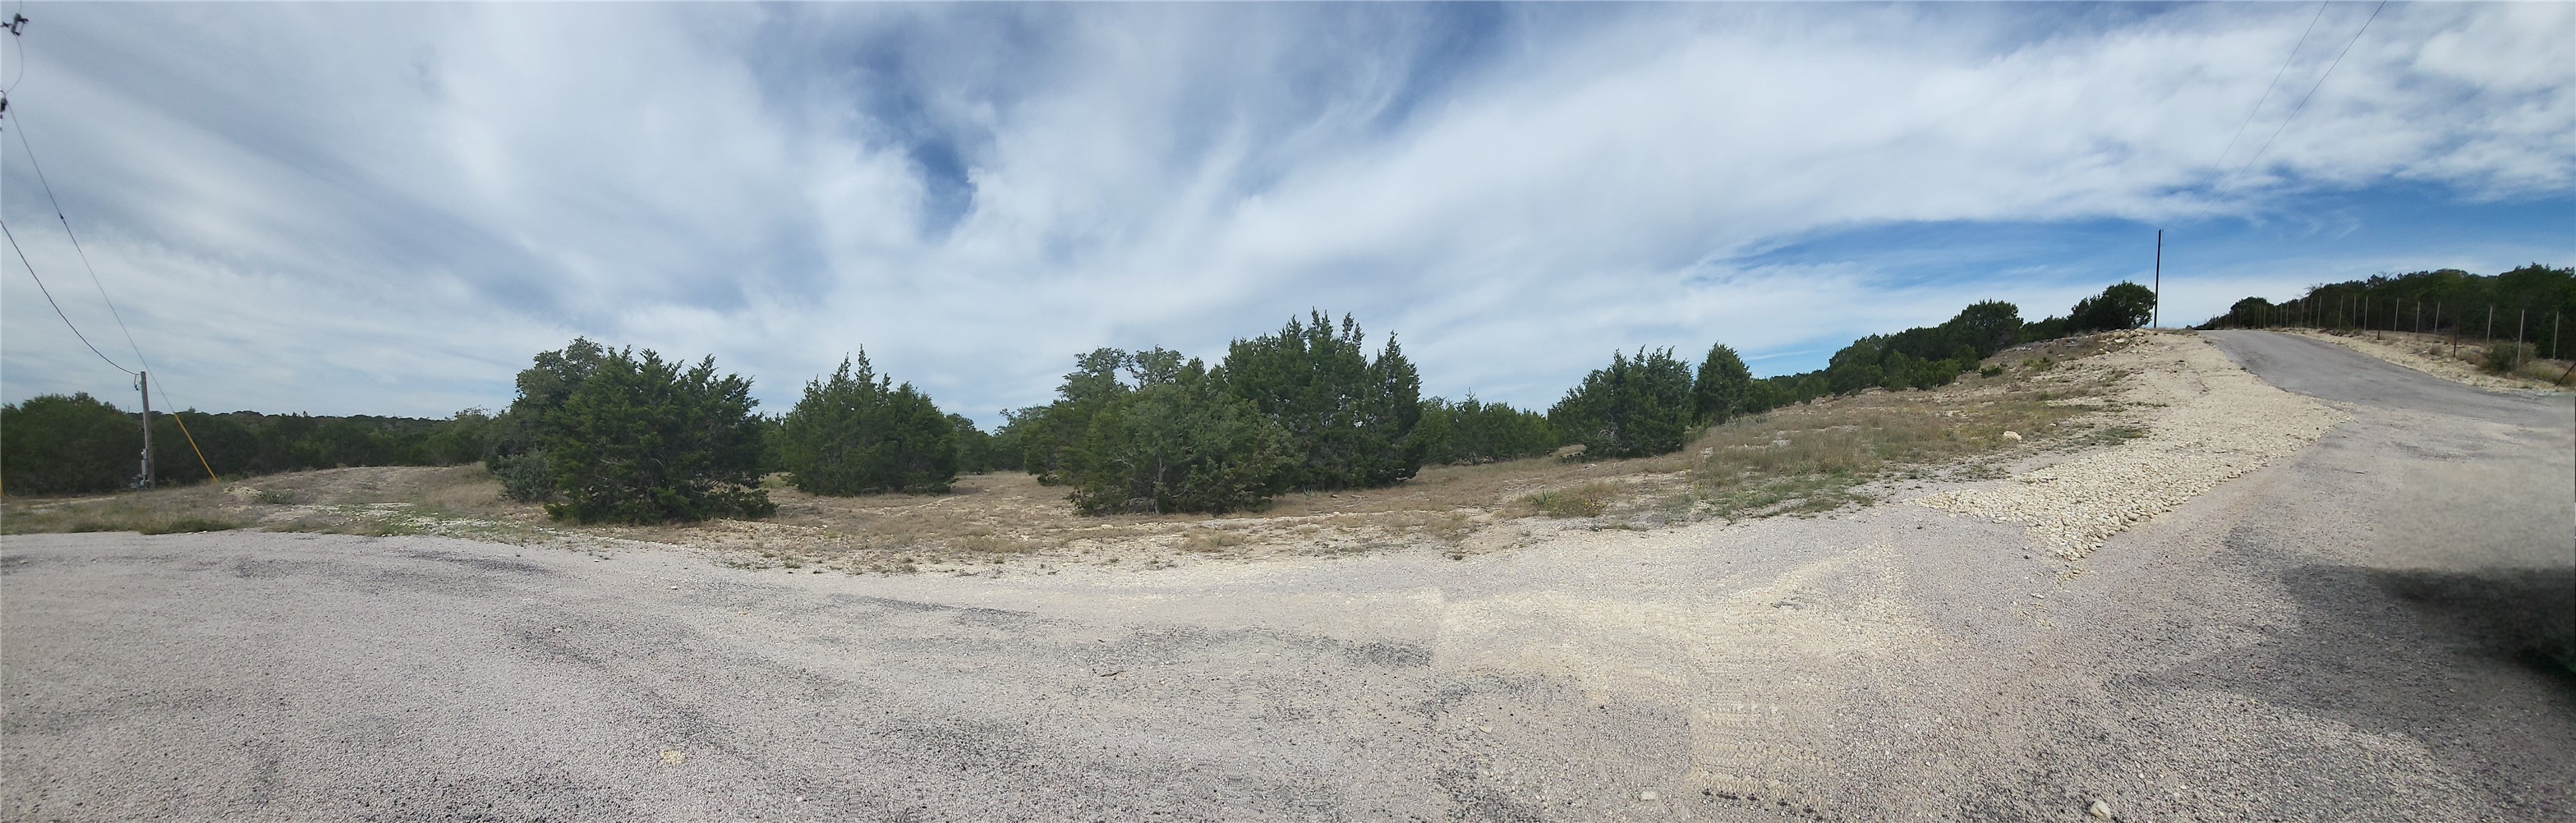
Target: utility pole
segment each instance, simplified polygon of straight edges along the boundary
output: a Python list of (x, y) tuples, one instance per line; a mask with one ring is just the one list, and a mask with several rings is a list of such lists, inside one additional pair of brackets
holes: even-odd
[(140, 458), (141, 473), (137, 482), (139, 488), (150, 488), (153, 483), (153, 453), (151, 441), (151, 417), (150, 394), (148, 382), (148, 372), (137, 372), (137, 385), (142, 394), (142, 440), (143, 446)]
[(2518, 310), (2517, 331), (2514, 354), (2514, 368), (2518, 368), (2519, 364), (2518, 360), (2524, 345), (2524, 334), (2528, 312), (2527, 308)]
[(2486, 329), (2484, 336), (2485, 340), (2491, 343), (2494, 338), (2493, 331), (2495, 306), (2491, 304), (2489, 313), (2487, 318)]
[(2154, 271), (2154, 287), (2155, 305), (2151, 313), (2151, 327), (2160, 328), (2161, 289), (2160, 285), (2162, 236), (2163, 232), (2160, 228), (2156, 236)]

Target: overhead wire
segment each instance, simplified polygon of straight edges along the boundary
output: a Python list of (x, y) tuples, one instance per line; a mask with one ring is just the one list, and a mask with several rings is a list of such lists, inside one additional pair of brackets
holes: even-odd
[(22, 264), (39, 286), (40, 290), (61, 319), (91, 351), (114, 368), (129, 375), (135, 375), (136, 371), (123, 367), (94, 346), (68, 317), (51, 294), (14, 237), (14, 233), (7, 230), (5, 221), (0, 221), (0, 234), (5, 234), (11, 247), (15, 251)]
[[(149, 362), (104, 286), (72, 227), (39, 162), (26, 135), (23, 111), (16, 115), (6, 115), (8, 95), (24, 77), (23, 40), (13, 35), (9, 40), (10, 52), (18, 58), (18, 71), (0, 90), (0, 117), (6, 117), (18, 135), (19, 141), (46, 195), (101, 299), (106, 304), (144, 372), (149, 372)], [(112, 367), (140, 379), (141, 372), (125, 368), (96, 348), (68, 317), (35, 270), (32, 263), (14, 237), (14, 232), (7, 232), (5, 221), (0, 221), (0, 233), (5, 233), (12, 248), (50, 305), (84, 345)], [(220, 481), (177, 410), (177, 404), (171, 402), (165, 384), (157, 392), (171, 411), (166, 414), (179, 429), (211, 481)], [(148, 409), (150, 399), (147, 395), (144, 405)]]
[(149, 371), (149, 364), (121, 316), (121, 312), (108, 294), (67, 219), (33, 150), (26, 133), (23, 114), (12, 116), (14, 129), (29, 161), (77, 254), (95, 287), (125, 336), (144, 370)]
[(2276, 74), (2267, 85), (2263, 93), (2221, 153), (2217, 162), (2223, 163), (2232, 152), (2233, 147), (2258, 114), (2271, 93), (2304, 46), (2304, 42), (2312, 33), (2327, 7), (2328, 3), (2320, 1), (2317, 11)]
[(2387, 0), (2381, 0), (2344, 48), (2317, 81), (2283, 121), (2250, 158), (2245, 165), (2228, 178), (2232, 179), (2251, 169), (2272, 143), (2289, 125), (2334, 71), (2387, 4)]

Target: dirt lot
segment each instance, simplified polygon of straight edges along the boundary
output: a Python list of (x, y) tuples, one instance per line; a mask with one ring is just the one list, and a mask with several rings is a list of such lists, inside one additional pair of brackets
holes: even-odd
[[(2251, 332), (2095, 340), (2096, 356), (2029, 365), (1941, 400), (1910, 392), (1781, 413), (1663, 462), (1464, 466), (1382, 493), (1287, 500), (1272, 519), (983, 520), (1014, 505), (1053, 518), (1052, 490), (996, 482), (955, 498), (790, 509), (775, 525), (606, 534), (555, 531), (477, 496), (471, 473), (315, 475), (313, 486), (182, 504), (13, 502), (9, 528), (234, 516), (364, 533), (10, 534), (0, 554), (0, 817), (16, 820), (376, 819), (2079, 820), (2096, 804), (2115, 820), (2528, 820), (2576, 815), (2576, 686), (2562, 658), (2576, 631), (2576, 409), (2561, 397), (2484, 394), (2321, 343)], [(2066, 560), (2019, 523), (1896, 503), (2020, 485), (2108, 454), (2213, 455), (2242, 443), (2171, 436), (2198, 403), (2347, 418)], [(1739, 495), (1757, 442), (1800, 481), (1757, 509)], [(1540, 517), (1533, 493), (1612, 485), (1595, 515)], [(866, 573), (869, 552), (909, 552), (921, 574)], [(1865, 412), (1900, 434), (1850, 448), (1857, 421)], [(404, 534), (472, 520), (485, 540)], [(1039, 542), (1023, 553), (949, 543), (979, 537)], [(1454, 541), (1438, 524), (1406, 521), (1443, 512), (1465, 519)], [(1221, 531), (1244, 540), (1190, 552), (1191, 536)], [(1849, 463), (1896, 452), (1942, 463)], [(374, 505), (330, 496), (373, 482)], [(2040, 432), (2015, 445), (1982, 426)], [(864, 545), (909, 530), (908, 546)]]

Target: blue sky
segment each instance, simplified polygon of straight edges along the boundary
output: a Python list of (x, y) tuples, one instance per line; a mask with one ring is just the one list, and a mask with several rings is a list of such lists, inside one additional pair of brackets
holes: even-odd
[[(1162, 345), (1208, 356), (1313, 307), (1355, 314), (1375, 338), (1397, 332), (1432, 393), (1544, 406), (1617, 348), (1736, 346), (1765, 374), (1812, 368), (1851, 337), (1937, 322), (1975, 299), (2011, 299), (2036, 319), (2121, 279), (2148, 279), (2156, 229), (2167, 231), (2165, 321), (2198, 323), (2239, 297), (2382, 272), (2576, 263), (2576, 5), (2312, 4), (1955, 4), (1680, 5), (40, 4), (0, 65), (0, 82), (104, 285), (176, 402), (198, 408), (428, 415), (507, 404), (514, 371), (576, 335), (717, 362), (748, 375), (771, 412), (851, 350), (988, 425), (1000, 409), (1043, 402), (1078, 351)], [(83, 390), (127, 404), (127, 381), (74, 341), (13, 255), (0, 285), (0, 398)], [(0, 211), (73, 319), (95, 338), (122, 343), (12, 134), (0, 143)]]

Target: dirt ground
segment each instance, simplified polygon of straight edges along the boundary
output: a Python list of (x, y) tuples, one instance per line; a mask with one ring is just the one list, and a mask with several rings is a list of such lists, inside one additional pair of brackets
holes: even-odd
[[(1187, 536), (1247, 520), (1127, 519), (1088, 527), (1146, 534), (885, 574), (748, 562), (759, 550), (541, 530), (479, 506), (468, 473), (396, 492), (523, 540), (384, 533), (9, 534), (0, 552), (0, 817), (16, 820), (376, 819), (597, 820), (2082, 820), (2283, 820), (2536, 820), (2576, 815), (2576, 681), (2560, 656), (2576, 639), (2576, 408), (2565, 398), (2481, 393), (2318, 342), (2247, 332), (2103, 340), (2098, 355), (1958, 388), (2068, 411), (2058, 430), (2011, 445), (1963, 447), (1941, 466), (1890, 469), (1851, 490), (1889, 504), (2011, 483), (2092, 455), (2153, 446), (2189, 405), (2130, 389), (2227, 381), (2234, 364), (2348, 417), (2319, 438), (2114, 534), (2075, 561), (2051, 556), (2021, 525), (1912, 505), (1855, 505), (1769, 517), (1713, 515), (1709, 455), (1615, 472), (1639, 488), (1594, 516), (1515, 516), (1526, 494), (1615, 464), (1509, 464), (1453, 481), (1477, 525), (1454, 545), (1431, 533), (1357, 551), (1328, 550), (1315, 535), (1381, 532), (1390, 519), (1188, 553)], [(1415, 517), (1395, 493), (1283, 503), (1279, 518)], [(863, 513), (831, 508), (785, 515), (772, 527), (829, 530)], [(327, 501), (252, 501), (289, 518), (322, 517)], [(955, 499), (1016, 495), (1042, 510), (1050, 490), (993, 486)], [(2213, 342), (2229, 357), (2172, 356)]]

